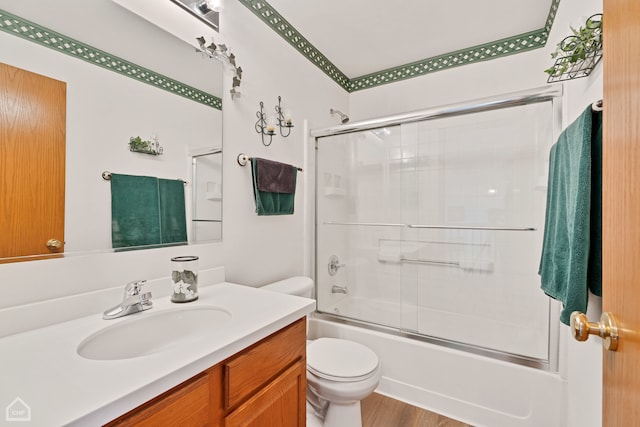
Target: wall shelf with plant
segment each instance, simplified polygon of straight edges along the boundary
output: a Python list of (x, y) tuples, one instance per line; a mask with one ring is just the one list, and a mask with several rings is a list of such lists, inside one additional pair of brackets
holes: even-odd
[(600, 60), (602, 56), (602, 14), (594, 14), (586, 20), (585, 25), (576, 29), (571, 26), (572, 35), (566, 37), (558, 44), (556, 49), (550, 56), (557, 61), (552, 66), (544, 71), (549, 75), (547, 82), (549, 83), (579, 78), (588, 76)]
[(144, 140), (139, 136), (131, 137), (129, 141), (129, 151), (140, 153), (152, 155), (161, 155), (163, 152), (163, 147), (159, 143), (157, 137), (152, 138), (152, 140)]

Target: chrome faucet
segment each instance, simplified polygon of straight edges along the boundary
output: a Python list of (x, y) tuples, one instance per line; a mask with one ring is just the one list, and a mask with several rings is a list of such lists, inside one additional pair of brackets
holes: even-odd
[(346, 286), (333, 285), (331, 289), (331, 293), (338, 293), (347, 294), (348, 292), (347, 286), (345, 285)]
[(141, 280), (128, 283), (125, 287), (123, 301), (119, 304), (107, 310), (103, 314), (103, 319), (109, 320), (121, 317), (138, 312), (150, 309), (153, 304), (151, 300), (152, 294), (149, 292), (141, 293), (142, 286), (146, 284), (146, 280)]

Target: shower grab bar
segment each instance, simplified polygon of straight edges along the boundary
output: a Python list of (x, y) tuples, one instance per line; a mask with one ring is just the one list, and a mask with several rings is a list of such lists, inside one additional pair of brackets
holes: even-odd
[(533, 227), (503, 227), (481, 226), (457, 226), (435, 225), (408, 224), (392, 223), (379, 223), (357, 222), (348, 222), (326, 221), (323, 225), (335, 225), (358, 226), (369, 226), (392, 227), (405, 227), (417, 229), (444, 229), (467, 230), (503, 231), (536, 231), (537, 229)]
[(412, 258), (401, 257), (400, 260), (401, 262), (414, 263), (425, 264), (442, 265), (446, 265), (451, 266), (460, 267), (460, 262), (448, 261), (430, 260), (426, 259)]
[(469, 230), (477, 230), (500, 231), (536, 231), (536, 228), (532, 227), (505, 227), (483, 226), (457, 226), (435, 225), (419, 225), (409, 224), (408, 227), (418, 229), (446, 229)]

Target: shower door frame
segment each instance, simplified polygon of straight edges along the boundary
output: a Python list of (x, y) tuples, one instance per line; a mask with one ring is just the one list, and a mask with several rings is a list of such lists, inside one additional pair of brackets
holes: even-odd
[[(457, 103), (396, 115), (365, 120), (327, 128), (311, 130), (309, 135), (315, 139), (315, 175), (314, 254), (318, 254), (318, 202), (319, 186), (317, 150), (320, 138), (378, 129), (384, 127), (477, 113), (544, 102), (552, 102), (552, 116), (553, 141), (557, 140), (562, 126), (562, 103), (563, 87), (559, 85), (550, 85), (543, 87)], [(560, 324), (558, 320), (561, 307), (557, 301), (550, 299), (549, 310), (549, 329), (548, 334), (549, 342), (547, 359), (541, 359), (515, 354), (474, 345), (421, 334), (394, 327), (377, 325), (366, 321), (348, 318), (338, 315), (316, 311), (315, 316), (319, 318), (412, 339), (520, 365), (551, 372), (558, 372), (559, 366)], [(318, 287), (318, 261), (315, 255), (314, 272), (315, 287)]]

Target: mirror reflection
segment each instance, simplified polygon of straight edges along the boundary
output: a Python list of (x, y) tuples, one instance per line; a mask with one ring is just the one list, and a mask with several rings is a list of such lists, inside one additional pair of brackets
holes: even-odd
[[(0, 11), (3, 23), (0, 33), (0, 72), (0, 127), (7, 130), (0, 139), (2, 157), (0, 203), (3, 208), (3, 220), (0, 226), (0, 258), (20, 256), (78, 254), (112, 249), (112, 197), (110, 183), (102, 178), (103, 172), (184, 181), (185, 219), (189, 243), (220, 239), (222, 222), (222, 115), (220, 98), (222, 93), (222, 64), (196, 52), (195, 46), (175, 37), (110, 0), (93, 0), (90, 8), (81, 0), (15, 2), (10, 0), (0, 0)], [(130, 151), (130, 142), (137, 138), (141, 141), (153, 141), (163, 148), (161, 155)], [(184, 14), (174, 3), (167, 2), (177, 13)]]
[(218, 240), (222, 238), (222, 148), (213, 148), (202, 151), (198, 150), (192, 154), (193, 199), (192, 208), (192, 235), (194, 241), (203, 241)]

